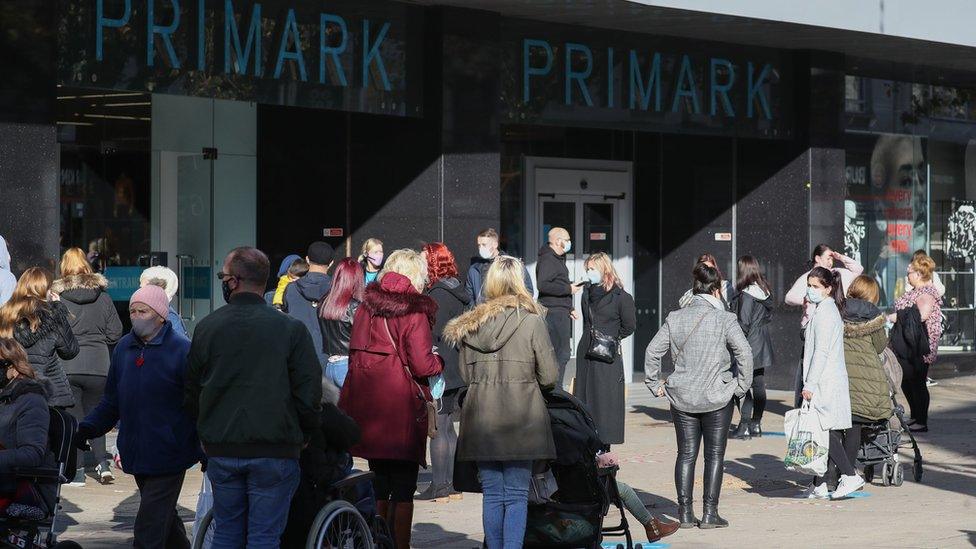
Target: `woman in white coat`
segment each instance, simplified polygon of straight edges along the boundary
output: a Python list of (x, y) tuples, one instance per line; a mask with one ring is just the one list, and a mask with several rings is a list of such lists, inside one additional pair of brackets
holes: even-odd
[[(864, 480), (856, 474), (853, 466), (847, 457), (843, 444), (843, 430), (851, 428), (851, 410), (848, 381), (843, 342), (843, 321), (841, 315), (844, 305), (844, 291), (840, 273), (819, 266), (811, 269), (807, 279), (807, 300), (815, 306), (810, 319), (805, 328), (805, 341), (802, 374), (802, 398), (809, 403), (818, 416), (822, 430), (829, 430), (829, 462), (838, 468), (842, 476), (832, 497), (835, 499), (845, 497), (864, 486)], [(825, 477), (816, 477), (807, 491), (807, 497), (825, 499), (829, 496)]]

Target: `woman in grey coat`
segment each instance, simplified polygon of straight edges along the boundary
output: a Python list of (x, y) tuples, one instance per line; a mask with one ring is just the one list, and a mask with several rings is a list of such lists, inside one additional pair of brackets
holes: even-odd
[[(821, 267), (814, 267), (808, 275), (807, 301), (815, 305), (805, 329), (805, 340), (802, 370), (802, 397), (816, 413), (822, 429), (829, 431), (829, 463), (837, 467), (842, 476), (832, 498), (842, 498), (864, 486), (864, 480), (856, 474), (853, 465), (848, 459), (843, 444), (843, 431), (852, 427), (850, 396), (843, 341), (844, 327), (842, 316), (845, 304), (844, 289), (841, 273)], [(828, 497), (827, 485), (825, 477), (816, 477), (807, 492), (807, 498), (824, 499)]]
[[(752, 351), (739, 325), (735, 314), (728, 312), (722, 299), (721, 277), (716, 269), (700, 262), (693, 269), (693, 298), (687, 307), (671, 312), (658, 332), (647, 347), (645, 355), (645, 383), (655, 396), (668, 398), (677, 436), (678, 452), (675, 467), (675, 476), (678, 505), (678, 516), (682, 529), (697, 526), (704, 529), (727, 527), (728, 523), (717, 514), (723, 474), (723, 464), (733, 409), (733, 397), (742, 397), (750, 387), (753, 367)], [(703, 516), (700, 522), (695, 516), (693, 508), (694, 471), (700, 444), (704, 440), (705, 475)], [(661, 359), (669, 351), (674, 363), (674, 372), (665, 380), (661, 380)], [(739, 366), (733, 371), (729, 348)]]
[[(104, 276), (93, 272), (84, 252), (78, 248), (71, 248), (63, 255), (60, 268), (62, 278), (54, 281), (51, 288), (52, 293), (58, 295), (69, 312), (69, 322), (80, 349), (78, 355), (62, 362), (76, 404), (68, 410), (80, 422), (97, 407), (103, 396), (110, 363), (110, 346), (114, 346), (123, 335), (123, 327), (112, 299), (107, 291), (108, 283)], [(91, 441), (92, 451), (96, 464), (96, 474), (101, 483), (115, 481), (107, 456), (104, 436)], [(85, 484), (85, 452), (78, 452), (75, 477), (71, 485), (78, 486)]]

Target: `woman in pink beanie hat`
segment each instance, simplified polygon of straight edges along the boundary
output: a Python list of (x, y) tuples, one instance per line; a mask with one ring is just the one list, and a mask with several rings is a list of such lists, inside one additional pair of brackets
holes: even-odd
[(182, 409), (190, 341), (175, 330), (166, 318), (169, 311), (169, 301), (164, 290), (157, 286), (149, 285), (136, 291), (130, 299), (129, 310), (133, 330), (121, 339), (113, 353), (104, 395), (99, 405), (80, 422), (75, 441), (76, 448), (88, 448), (88, 440), (102, 436), (118, 424), (119, 430), (117, 441), (123, 471), (134, 476), (142, 499), (135, 519), (134, 530), (135, 546), (189, 547), (187, 536), (176, 507), (187, 469), (205, 458), (197, 436), (195, 420)]

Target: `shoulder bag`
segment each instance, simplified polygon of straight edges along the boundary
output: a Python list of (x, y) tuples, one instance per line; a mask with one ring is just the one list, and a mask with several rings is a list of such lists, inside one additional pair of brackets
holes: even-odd
[(427, 399), (421, 387), (412, 374), (404, 361), (400, 357), (396, 341), (393, 337), (389, 327), (387, 319), (383, 318), (384, 326), (387, 334), (390, 339), (394, 349), (394, 352), (401, 364), (408, 379), (416, 388), (418, 392), (418, 398), (425, 403), (427, 422), (427, 436), (430, 438), (435, 438), (437, 434), (437, 423), (436, 419), (437, 413), (436, 404), (432, 401)]
[(593, 327), (593, 318), (592, 309), (587, 295), (582, 297), (582, 300), (586, 306), (587, 312), (591, 325), (589, 332), (590, 339), (585, 358), (609, 364), (613, 364), (618, 356), (620, 351), (620, 340), (618, 337), (605, 334), (601, 331)]

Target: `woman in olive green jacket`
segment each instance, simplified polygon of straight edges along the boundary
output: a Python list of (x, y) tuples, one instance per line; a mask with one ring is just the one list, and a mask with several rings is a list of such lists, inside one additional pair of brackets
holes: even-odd
[(846, 432), (845, 449), (853, 464), (861, 439), (861, 425), (887, 419), (894, 413), (888, 380), (879, 355), (887, 347), (888, 338), (885, 328), (885, 317), (876, 305), (879, 295), (878, 283), (872, 278), (862, 275), (855, 278), (849, 288), (843, 316), (844, 324), (844, 347), (845, 361), (848, 374), (852, 420), (852, 428)]
[(445, 340), (460, 347), (459, 364), (461, 376), (469, 388), (461, 408), (460, 427), (456, 451), (458, 461), (476, 461), (483, 492), (483, 519), (486, 545), (490, 548), (520, 546), (524, 535), (527, 509), (527, 496), (533, 460), (552, 459), (556, 457), (549, 416), (541, 390), (555, 387), (558, 373), (555, 355), (542, 314), (544, 310), (533, 301), (524, 284), (522, 263), (517, 259), (501, 255), (493, 261), (486, 275), (483, 290), (487, 298), (485, 303), (449, 322), (444, 330)]

